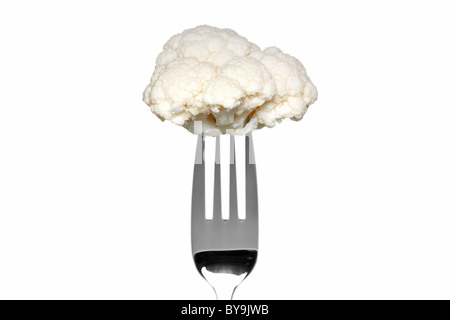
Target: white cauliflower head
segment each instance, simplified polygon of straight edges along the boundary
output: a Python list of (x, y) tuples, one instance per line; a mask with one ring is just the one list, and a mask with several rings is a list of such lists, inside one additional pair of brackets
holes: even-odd
[[(176, 124), (184, 127), (195, 134), (220, 135), (231, 131), (235, 134), (245, 134), (255, 129), (273, 126), (285, 118), (300, 120), (310, 104), (314, 103), (317, 98), (317, 91), (307, 75), (304, 67), (298, 60), (273, 47), (262, 50), (230, 29), (221, 29), (209, 26), (201, 26), (185, 31), (172, 37), (164, 46), (163, 52), (158, 56), (155, 69), (150, 83), (144, 91), (144, 100), (161, 120), (169, 120)], [(201, 126), (193, 125), (200, 120)]]

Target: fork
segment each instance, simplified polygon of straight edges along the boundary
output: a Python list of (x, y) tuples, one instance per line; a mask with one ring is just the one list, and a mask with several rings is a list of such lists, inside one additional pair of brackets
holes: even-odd
[[(256, 169), (252, 136), (251, 133), (244, 136), (225, 135), (214, 138), (199, 135), (197, 144), (194, 170), (192, 200), (191, 237), (193, 258), (197, 269), (214, 290), (218, 300), (232, 299), (236, 289), (254, 268), (257, 259), (258, 245), (258, 210)], [(234, 147), (240, 143), (243, 150)], [(211, 164), (215, 154), (215, 164)], [(221, 151), (221, 139), (223, 148)], [(215, 149), (213, 145), (215, 138)]]

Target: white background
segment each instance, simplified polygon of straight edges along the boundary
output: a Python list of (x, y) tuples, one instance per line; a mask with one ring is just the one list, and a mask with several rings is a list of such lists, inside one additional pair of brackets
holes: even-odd
[(158, 120), (140, 99), (154, 69), (154, 62), (165, 41), (174, 33), (202, 24), (231, 28), (263, 48), (274, 45), (302, 60), (320, 95), (301, 122), (286, 121), (274, 128), (254, 132), (260, 196), (260, 254), (255, 270), (236, 292), (236, 299), (391, 299), (450, 298), (450, 177), (449, 10), (448, 1), (144, 1), (1, 1), (0, 10), (0, 298), (67, 299), (211, 299), (214, 293), (194, 268), (190, 248), (190, 204), (195, 137), (182, 128)]

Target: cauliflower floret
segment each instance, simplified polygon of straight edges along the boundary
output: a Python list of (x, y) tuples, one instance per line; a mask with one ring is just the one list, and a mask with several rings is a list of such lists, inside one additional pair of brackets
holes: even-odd
[[(273, 47), (262, 50), (230, 29), (220, 29), (208, 26), (200, 26), (185, 31), (172, 37), (164, 46), (163, 52), (158, 56), (155, 69), (150, 83), (144, 91), (144, 100), (161, 120), (169, 120), (178, 125), (183, 126), (193, 133), (215, 135), (225, 134), (228, 128), (234, 130), (234, 134), (243, 134), (266, 126), (271, 127), (285, 118), (300, 120), (308, 108), (317, 98), (317, 91), (307, 75), (304, 67), (298, 60)], [(201, 122), (201, 131), (195, 124), (196, 120)]]

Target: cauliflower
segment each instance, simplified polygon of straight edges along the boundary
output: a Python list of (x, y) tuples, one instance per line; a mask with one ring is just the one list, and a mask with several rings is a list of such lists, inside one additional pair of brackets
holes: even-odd
[[(144, 91), (143, 100), (161, 120), (169, 120), (176, 124), (184, 127), (195, 134), (218, 135), (227, 133), (242, 134), (264, 127), (272, 127), (286, 117), (297, 121), (302, 118), (310, 104), (314, 103), (317, 98), (317, 90), (310, 80), (302, 64), (295, 58), (285, 54), (277, 48), (273, 47), (262, 50), (257, 46), (230, 29), (221, 29), (209, 26), (200, 26), (173, 36), (164, 46), (163, 52), (159, 54), (151, 81)], [(199, 120), (202, 126), (197, 126)]]

